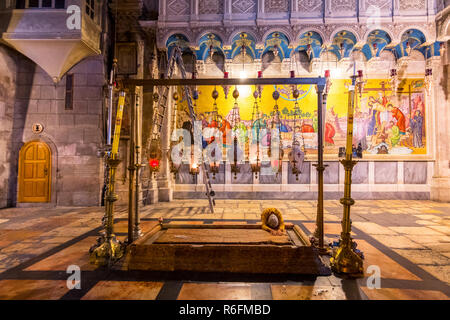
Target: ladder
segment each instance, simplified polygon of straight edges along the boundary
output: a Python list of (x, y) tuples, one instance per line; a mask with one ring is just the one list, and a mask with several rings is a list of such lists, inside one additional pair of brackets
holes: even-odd
[[(155, 111), (154, 116), (153, 135), (152, 139), (155, 140), (155, 139), (159, 140), (160, 135), (167, 108), (167, 98), (169, 90), (169, 86), (165, 86), (159, 91), (162, 92), (160, 99), (158, 99), (158, 106)], [(165, 78), (169, 79), (172, 78), (174, 71), (175, 65), (176, 63), (181, 73), (182, 78), (186, 80), (186, 72), (182, 57), (181, 49), (176, 45), (172, 50), (169, 60), (168, 67), (165, 73)], [(214, 200), (215, 193), (212, 188), (210, 178), (206, 164), (201, 158), (202, 168), (203, 182), (205, 183), (206, 195), (209, 201), (209, 206), (211, 213), (214, 213), (215, 199)], [(196, 115), (194, 111), (191, 94), (190, 90), (188, 86), (184, 86), (184, 89), (193, 129), (196, 119)]]
[[(169, 90), (169, 86), (163, 86), (165, 87), (160, 87), (159, 91), (158, 106), (155, 110), (153, 116), (153, 125), (152, 140), (159, 140), (160, 134), (162, 130), (163, 122), (165, 117), (167, 106), (168, 96)], [(168, 79), (172, 78), (174, 72), (176, 60), (175, 51), (173, 49), (168, 62), (168, 67), (164, 74), (164, 78)]]

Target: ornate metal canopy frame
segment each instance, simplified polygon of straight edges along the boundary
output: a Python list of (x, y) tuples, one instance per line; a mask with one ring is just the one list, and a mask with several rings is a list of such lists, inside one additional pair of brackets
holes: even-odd
[(316, 229), (314, 235), (318, 240), (319, 249), (324, 249), (323, 204), (324, 199), (323, 194), (324, 189), (323, 186), (324, 182), (323, 175), (325, 168), (323, 161), (324, 145), (323, 147), (324, 125), (324, 110), (326, 110), (326, 97), (327, 95), (325, 90), (327, 79), (322, 77), (294, 78), (247, 78), (243, 79), (237, 78), (183, 79), (125, 79), (118, 81), (119, 87), (126, 88), (134, 88), (142, 85), (144, 92), (148, 92), (152, 87), (159, 86), (196, 86), (219, 85), (227, 86), (240, 85), (315, 85), (318, 99), (317, 107), (318, 119), (318, 162), (315, 166), (318, 174), (318, 201), (317, 206)]

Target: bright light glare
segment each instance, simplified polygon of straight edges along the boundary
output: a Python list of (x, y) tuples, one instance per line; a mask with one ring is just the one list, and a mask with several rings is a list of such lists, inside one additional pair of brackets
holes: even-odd
[(247, 77), (247, 72), (243, 70), (241, 71), (240, 72), (240, 79), (246, 79)]
[(240, 94), (240, 97), (244, 98), (249, 97), (252, 93), (252, 87), (247, 85), (241, 85), (237, 87)]

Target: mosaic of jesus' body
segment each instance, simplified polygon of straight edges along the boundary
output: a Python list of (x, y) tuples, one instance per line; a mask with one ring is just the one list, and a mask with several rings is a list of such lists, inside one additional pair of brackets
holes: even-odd
[[(262, 146), (269, 147), (271, 139), (271, 129), (278, 129), (280, 133), (282, 149), (290, 149), (294, 143), (305, 148), (306, 152), (317, 150), (317, 136), (318, 124), (316, 95), (314, 90), (303, 90), (304, 96), (298, 100), (299, 109), (295, 110), (295, 102), (292, 98), (290, 88), (276, 87), (282, 98), (276, 102), (271, 98), (273, 90), (267, 85), (263, 90), (262, 98), (256, 99), (257, 105), (255, 111), (255, 100), (251, 94), (247, 97), (240, 97), (236, 101), (231, 97), (218, 99), (215, 111), (213, 106), (214, 102), (210, 95), (215, 87), (198, 87), (198, 99), (194, 100), (194, 108), (198, 119), (202, 121), (202, 128), (217, 128), (222, 134), (222, 144), (224, 148), (230, 147), (233, 142), (229, 137), (237, 136), (240, 147), (245, 150), (259, 141)], [(354, 119), (353, 146), (362, 148), (365, 154), (378, 154), (386, 157), (398, 155), (404, 156), (422, 154), (426, 154), (425, 114), (426, 112), (423, 85), (423, 80), (410, 79), (405, 80), (395, 96), (386, 85), (390, 80), (369, 80), (362, 94), (357, 100)], [(336, 84), (328, 96), (324, 133), (325, 153), (337, 155), (339, 147), (345, 146), (347, 119), (346, 113), (348, 100), (348, 95), (345, 89), (348, 84), (345, 80), (336, 80)], [(185, 128), (190, 119), (184, 96), (177, 108), (177, 128)], [(215, 139), (207, 139), (202, 142), (204, 146)], [(180, 87), (179, 94), (183, 93)]]

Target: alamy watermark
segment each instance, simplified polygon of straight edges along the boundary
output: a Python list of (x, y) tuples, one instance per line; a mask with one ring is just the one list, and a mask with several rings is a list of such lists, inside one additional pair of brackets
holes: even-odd
[(75, 5), (72, 5), (68, 6), (67, 11), (66, 11), (69, 16), (66, 21), (66, 25), (69, 30), (81, 30), (81, 10), (79, 6)]

